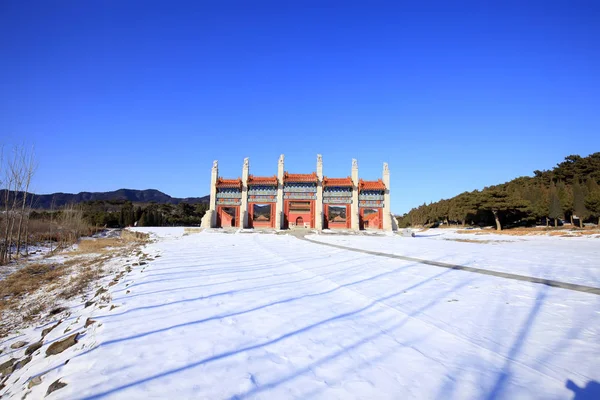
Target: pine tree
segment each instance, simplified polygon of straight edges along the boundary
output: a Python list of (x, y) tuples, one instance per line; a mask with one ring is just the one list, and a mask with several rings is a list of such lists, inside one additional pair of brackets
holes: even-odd
[(478, 201), (478, 205), (480, 209), (486, 210), (490, 211), (493, 215), (496, 225), (498, 231), (502, 230), (502, 227), (500, 217), (508, 214), (512, 214), (525, 211), (528, 205), (527, 202), (498, 188), (484, 190), (479, 197)]
[[(567, 215), (572, 213), (573, 207), (573, 196), (571, 191), (569, 187), (564, 184), (563, 182), (559, 182), (556, 186), (557, 187), (557, 191), (562, 209), (563, 217)], [(573, 223), (572, 219), (572, 215), (571, 216), (571, 223)]]
[(129, 210), (128, 222), (128, 226), (133, 226), (135, 222), (135, 212), (132, 205), (132, 207)]
[(136, 209), (135, 214), (135, 221), (141, 222), (140, 221), (142, 217), (143, 212), (140, 206), (139, 205)]
[(559, 197), (557, 191), (556, 186), (552, 184), (549, 200), (550, 198), (549, 211), (549, 217), (554, 219), (554, 225), (556, 228), (558, 224), (558, 220), (561, 216), (562, 210)]
[(598, 222), (598, 226), (600, 226), (600, 187), (594, 178), (587, 180), (587, 186), (588, 192), (585, 198), (585, 206), (589, 211), (591, 215), (599, 219)]
[(580, 228), (583, 228), (583, 220), (589, 216), (589, 212), (585, 205), (585, 195), (584, 190), (580, 183), (578, 179), (575, 179), (573, 186), (573, 208), (574, 212), (577, 216), (579, 218)]

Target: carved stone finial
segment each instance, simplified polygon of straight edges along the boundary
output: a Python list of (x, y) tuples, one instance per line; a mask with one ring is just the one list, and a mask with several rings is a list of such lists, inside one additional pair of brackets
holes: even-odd
[(218, 168), (218, 160), (214, 160), (213, 163), (213, 167), (211, 168), (216, 169)]
[(284, 162), (284, 156), (282, 153), (279, 158), (279, 164), (283, 164)]
[(357, 159), (352, 159), (352, 168), (358, 168), (358, 166)]
[(383, 165), (383, 171), (385, 172), (389, 172), (389, 167), (387, 162), (384, 162)]
[(249, 165), (249, 158), (244, 158), (244, 168), (247, 168)]
[(322, 163), (322, 156), (321, 154), (317, 154), (317, 163), (320, 164)]

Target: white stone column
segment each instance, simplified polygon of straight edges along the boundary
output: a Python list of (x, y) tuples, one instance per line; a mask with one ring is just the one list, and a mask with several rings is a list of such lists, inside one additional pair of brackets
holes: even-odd
[(241, 222), (240, 227), (244, 228), (248, 228), (248, 187), (249, 165), (249, 158), (245, 158), (244, 161), (242, 173), (242, 193), (240, 210), (240, 214)]
[(352, 174), (351, 174), (353, 186), (352, 191), (351, 217), (351, 226), (352, 230), (358, 231), (360, 229), (359, 218), (359, 197), (358, 199), (359, 191), (359, 185), (358, 164), (356, 159), (352, 159)]
[(383, 182), (385, 186), (384, 196), (383, 219), (383, 231), (392, 231), (393, 226), (392, 221), (391, 209), (390, 204), (390, 175), (388, 163), (383, 162)]
[(277, 191), (277, 195), (275, 219), (275, 229), (283, 229), (284, 225), (284, 198), (283, 187), (284, 181), (284, 155), (282, 154), (279, 159), (278, 164), (278, 169), (277, 176), (278, 182)]
[(211, 175), (209, 209), (204, 216), (201, 221), (201, 227), (206, 228), (212, 228), (216, 227), (217, 218), (216, 209), (216, 194), (217, 192), (216, 185), (218, 177), (218, 161), (214, 160)]
[(318, 231), (323, 229), (323, 212), (324, 208), (323, 199), (323, 170), (322, 157), (319, 153), (317, 156), (317, 163), (316, 172), (318, 180), (317, 183), (317, 193), (316, 197), (315, 218), (315, 227)]

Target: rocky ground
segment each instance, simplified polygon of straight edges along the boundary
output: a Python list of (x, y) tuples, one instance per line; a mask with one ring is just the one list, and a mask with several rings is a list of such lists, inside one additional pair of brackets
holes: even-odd
[[(85, 316), (91, 308), (114, 310), (116, 306), (107, 290), (135, 270), (143, 271), (150, 256), (142, 250), (148, 235), (127, 232), (123, 235), (112, 233), (82, 240), (78, 245), (47, 257), (31, 259), (11, 268), (15, 271), (0, 281), (0, 312), (1, 316), (0, 331), (0, 397), (11, 397), (18, 392), (20, 398), (25, 398), (39, 385), (45, 383), (45, 396), (66, 386), (60, 379), (46, 383), (44, 375), (26, 376), (27, 365), (62, 356), (66, 350), (78, 344), (80, 339), (97, 321)], [(63, 363), (70, 362), (67, 357)]]

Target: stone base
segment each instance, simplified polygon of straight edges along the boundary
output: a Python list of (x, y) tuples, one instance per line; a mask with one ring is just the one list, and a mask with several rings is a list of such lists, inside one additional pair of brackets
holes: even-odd
[(208, 210), (202, 218), (201, 221), (201, 227), (204, 228), (211, 228), (211, 222), (213, 218), (214, 210)]

